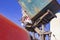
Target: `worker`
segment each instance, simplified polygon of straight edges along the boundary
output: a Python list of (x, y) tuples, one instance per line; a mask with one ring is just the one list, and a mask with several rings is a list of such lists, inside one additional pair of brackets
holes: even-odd
[(30, 18), (27, 14), (25, 10), (22, 9), (22, 19), (21, 20), (23, 25), (26, 25), (27, 23), (32, 24), (32, 22)]
[[(30, 35), (31, 39), (32, 40), (33, 40), (33, 35), (30, 34), (34, 34), (26, 28), (27, 26), (25, 25), (30, 24), (32, 24), (32, 20), (30, 18), (27, 14), (25, 10), (22, 9), (22, 20), (21, 18), (22, 26), (23, 26), (27, 29)], [(30, 28), (29, 26), (28, 28)]]

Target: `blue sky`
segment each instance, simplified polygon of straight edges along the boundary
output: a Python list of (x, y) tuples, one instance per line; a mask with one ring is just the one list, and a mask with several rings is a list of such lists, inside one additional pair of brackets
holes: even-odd
[[(0, 13), (2, 14), (10, 20), (20, 26), (21, 26), (21, 22), (18, 20), (20, 20), (22, 15), (21, 11), (21, 7), (18, 3), (18, 0), (0, 0)], [(60, 0), (57, 0), (59, 3), (60, 5)], [(47, 26), (50, 26), (48, 23)], [(49, 27), (48, 28), (49, 30)]]
[(0, 13), (2, 14), (10, 20), (20, 26), (20, 23), (22, 23), (18, 20), (20, 20), (22, 15), (21, 12), (21, 7), (18, 3), (18, 0), (0, 0)]

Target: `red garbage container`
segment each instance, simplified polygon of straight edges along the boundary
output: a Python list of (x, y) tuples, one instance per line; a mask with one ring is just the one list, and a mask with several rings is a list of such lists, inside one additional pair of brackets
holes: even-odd
[(27, 31), (26, 30), (21, 28), (9, 20), (5, 17), (0, 14), (0, 40), (30, 40), (30, 37)]

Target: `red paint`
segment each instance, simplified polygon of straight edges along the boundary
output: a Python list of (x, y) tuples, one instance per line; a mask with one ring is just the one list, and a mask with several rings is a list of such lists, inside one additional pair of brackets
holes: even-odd
[(13, 23), (5, 17), (1, 15), (0, 16), (0, 40), (30, 40), (28, 33), (26, 32), (27, 31), (21, 28), (15, 24)]

